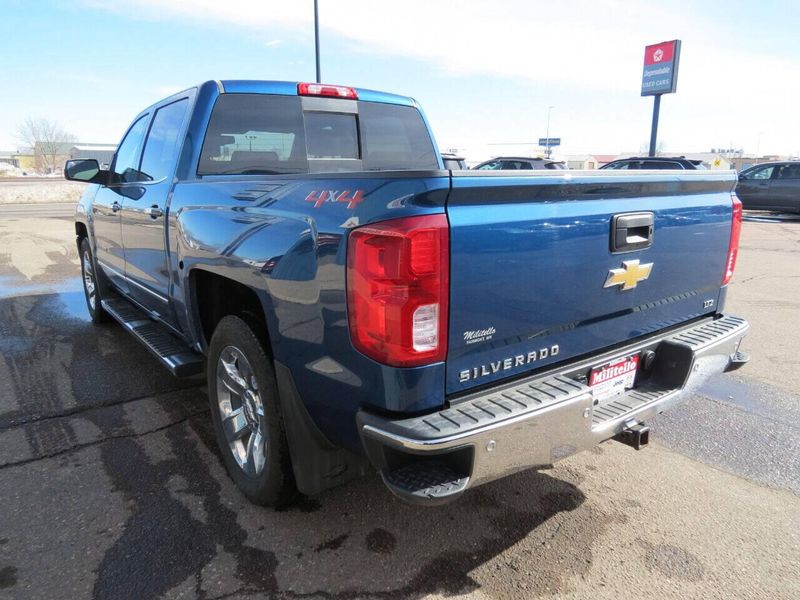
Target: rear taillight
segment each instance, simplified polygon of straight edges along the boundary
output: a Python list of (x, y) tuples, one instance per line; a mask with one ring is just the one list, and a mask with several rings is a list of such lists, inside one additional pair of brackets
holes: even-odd
[(320, 96), (350, 99), (358, 99), (357, 91), (352, 87), (333, 85), (314, 83), (298, 83), (298, 94), (305, 96)]
[(447, 217), (441, 214), (391, 220), (355, 229), (349, 235), (347, 257), (347, 283), (349, 328), (352, 341), (357, 349), (374, 360), (391, 366), (408, 367), (443, 361), (446, 355), (447, 341), (449, 261), (449, 235)]
[(732, 220), (730, 241), (729, 245), (725, 271), (721, 285), (726, 285), (731, 281), (734, 271), (738, 255), (740, 235), (742, 224), (742, 203), (735, 194), (732, 194)]

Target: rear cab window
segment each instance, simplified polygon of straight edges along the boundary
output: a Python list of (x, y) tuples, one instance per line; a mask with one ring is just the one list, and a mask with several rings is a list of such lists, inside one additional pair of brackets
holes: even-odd
[(223, 94), (218, 98), (211, 115), (198, 166), (198, 175), (253, 174), (294, 174), (341, 171), (402, 170), (439, 169), (438, 160), (430, 135), (419, 111), (410, 106), (357, 101), (357, 112), (341, 112), (322, 110), (304, 110), (301, 97), (258, 94)]

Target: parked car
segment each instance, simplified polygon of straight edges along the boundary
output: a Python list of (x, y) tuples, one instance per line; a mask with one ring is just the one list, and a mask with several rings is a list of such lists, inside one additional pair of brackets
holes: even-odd
[(746, 209), (751, 209), (800, 213), (800, 161), (779, 162), (764, 163), (750, 167), (739, 174), (739, 180), (736, 188), (736, 192)]
[(615, 160), (600, 167), (600, 169), (627, 170), (677, 169), (682, 170), (690, 170), (707, 169), (701, 160), (687, 159), (682, 156), (677, 157), (633, 157)]
[(459, 156), (451, 153), (442, 153), (441, 155), (443, 162), (445, 170), (466, 170), (470, 167), (467, 166), (465, 158)]
[(648, 442), (647, 420), (666, 409), (709, 376), (741, 366), (747, 359), (738, 349), (748, 323), (722, 311), (736, 259), (741, 218), (733, 174), (696, 172), (669, 175), (597, 173), (574, 179), (564, 173), (445, 170), (420, 109), (411, 98), (367, 90), (319, 84), (246, 81), (209, 81), (154, 104), (137, 115), (118, 147), (109, 171), (101, 170), (96, 160), (70, 160), (65, 167), (65, 178), (89, 183), (77, 206), (75, 226), (87, 309), (94, 322), (114, 318), (176, 376), (205, 374), (213, 426), (227, 471), (250, 501), (275, 506), (286, 503), (297, 490), (311, 495), (377, 468), (390, 491), (407, 500), (432, 505), (457, 498), (469, 488), (529, 467), (541, 467), (614, 437), (639, 449)]
[(485, 161), (472, 168), (475, 170), (538, 170), (547, 169), (562, 170), (567, 168), (564, 162), (536, 157), (498, 157)]

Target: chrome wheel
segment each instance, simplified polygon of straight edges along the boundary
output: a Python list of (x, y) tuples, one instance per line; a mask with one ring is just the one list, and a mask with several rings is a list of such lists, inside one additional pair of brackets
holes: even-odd
[(84, 286), (88, 303), (91, 310), (94, 311), (96, 307), (96, 286), (92, 262), (88, 251), (84, 251), (82, 259)]
[(242, 351), (234, 346), (226, 346), (219, 355), (216, 370), (216, 387), (218, 407), (223, 431), (230, 450), (236, 462), (246, 475), (254, 478), (263, 471), (266, 461), (265, 451), (266, 445), (266, 422), (263, 403), (253, 369)]

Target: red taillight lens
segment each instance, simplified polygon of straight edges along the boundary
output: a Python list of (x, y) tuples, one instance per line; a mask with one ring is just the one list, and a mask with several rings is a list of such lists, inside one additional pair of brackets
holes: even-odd
[(298, 83), (298, 94), (308, 96), (320, 96), (341, 98), (348, 99), (358, 99), (357, 93), (354, 88), (343, 86), (312, 83)]
[(725, 272), (721, 285), (726, 285), (731, 281), (734, 271), (738, 255), (740, 235), (742, 226), (742, 203), (735, 194), (732, 194), (732, 220), (731, 233)]
[(443, 361), (446, 355), (447, 343), (449, 262), (449, 234), (447, 217), (443, 214), (391, 220), (355, 229), (349, 234), (347, 264), (348, 316), (351, 339), (357, 349), (376, 361), (393, 366), (408, 367)]

